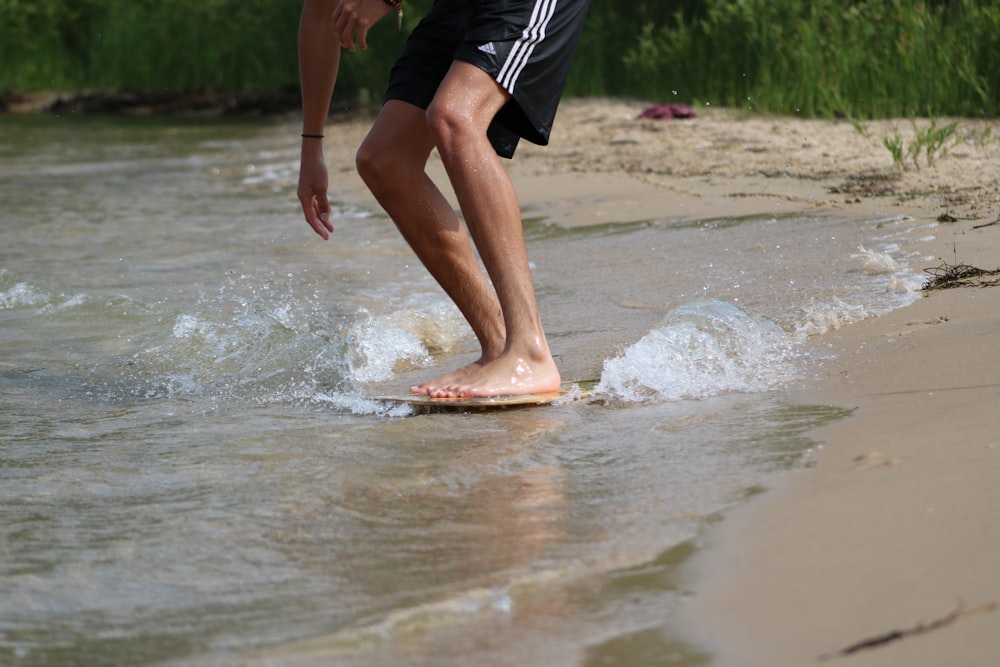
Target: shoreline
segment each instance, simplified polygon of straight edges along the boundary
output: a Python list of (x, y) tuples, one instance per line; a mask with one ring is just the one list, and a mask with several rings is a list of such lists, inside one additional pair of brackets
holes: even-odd
[(66, 91), (52, 90), (0, 93), (0, 115), (107, 115), (127, 117), (134, 116), (219, 117), (257, 117), (280, 116), (298, 112), (302, 106), (299, 90), (271, 93), (257, 93), (253, 92), (173, 93), (154, 94), (149, 92), (111, 91), (96, 89)]
[[(815, 376), (801, 379), (794, 388), (799, 401), (852, 408), (853, 416), (810, 434), (820, 445), (809, 466), (769, 479), (768, 489), (731, 509), (698, 540), (702, 546), (687, 568), (689, 593), (676, 620), (685, 637), (716, 656), (715, 664), (739, 667), (797, 667), (879, 634), (935, 623), (964, 604), (969, 611), (1000, 601), (1000, 584), (994, 570), (1000, 553), (1000, 530), (990, 511), (1000, 497), (992, 474), (1000, 462), (1000, 289), (962, 288), (928, 293), (909, 306), (823, 334), (832, 356)], [(523, 143), (508, 168), (519, 190), (526, 218), (539, 209), (560, 225), (814, 213), (854, 216), (910, 216), (919, 224), (936, 225), (922, 247), (940, 262), (910, 261), (915, 271), (940, 263), (968, 263), (990, 271), (1000, 266), (1000, 122), (975, 119), (939, 119), (939, 126), (958, 121), (954, 140), (929, 159), (922, 153), (915, 165), (899, 170), (882, 140), (895, 136), (911, 147), (931, 121), (883, 120), (856, 126), (850, 122), (776, 117), (723, 109), (697, 109), (695, 119), (638, 120), (643, 102), (571, 99), (562, 104), (548, 148)], [(852, 655), (852, 665), (994, 665), (1000, 610), (986, 611)], [(335, 197), (369, 200), (350, 160), (369, 126), (367, 119), (346, 117), (330, 123), (325, 146)], [(436, 155), (430, 169), (441, 173)]]
[[(833, 354), (816, 376), (799, 381), (795, 400), (854, 409), (850, 417), (810, 434), (819, 443), (808, 466), (770, 479), (767, 490), (726, 512), (699, 540), (702, 547), (686, 569), (690, 594), (676, 620), (684, 636), (714, 656), (713, 664), (738, 667), (783, 667), (849, 659), (836, 653), (862, 641), (892, 633), (895, 638), (850, 653), (851, 665), (994, 665), (999, 651), (994, 635), (1000, 624), (1000, 581), (994, 571), (1000, 552), (1000, 526), (990, 515), (1000, 496), (993, 472), (1000, 462), (1000, 290), (968, 287), (926, 292), (909, 306), (829, 332), (820, 338)], [(957, 120), (956, 141), (941, 154), (899, 171), (881, 138), (898, 134), (906, 146), (930, 121), (879, 121), (866, 124), (867, 136), (849, 122), (749, 116), (726, 110), (701, 110), (695, 120), (636, 121), (641, 105), (617, 101), (571, 101), (560, 111), (550, 148), (522, 146), (510, 169), (528, 206), (543, 201), (562, 225), (664, 218), (703, 218), (803, 212), (903, 216), (935, 228), (921, 245), (939, 262), (910, 261), (914, 270), (966, 263), (988, 271), (1000, 267), (1000, 143), (998, 122)]]
[[(851, 654), (851, 665), (889, 666), (994, 665), (998, 649), (993, 635), (1000, 624), (1000, 583), (994, 569), (1000, 555), (1000, 529), (989, 513), (1000, 497), (991, 473), (1000, 463), (1000, 289), (966, 287), (928, 292), (909, 306), (823, 334), (819, 340), (833, 353), (818, 375), (799, 381), (796, 400), (854, 409), (849, 418), (810, 434), (819, 443), (809, 466), (769, 480), (767, 491), (737, 505), (699, 539), (702, 547), (686, 568), (690, 593), (675, 620), (684, 637), (714, 656), (713, 664), (738, 667), (798, 667), (880, 634), (901, 630), (901, 639)], [(568, 226), (649, 220), (810, 213), (894, 218), (904, 216), (932, 228), (922, 245), (935, 261), (910, 260), (914, 270), (967, 263), (988, 271), (1000, 267), (1000, 122), (950, 119), (958, 124), (952, 142), (938, 153), (899, 170), (882, 139), (897, 136), (908, 146), (932, 121), (873, 121), (860, 128), (847, 121), (808, 120), (743, 114), (732, 110), (701, 109), (693, 120), (636, 120), (644, 104), (613, 100), (567, 100), (559, 112), (550, 147), (522, 143), (508, 169), (520, 193), (526, 217), (540, 209), (556, 223)], [(352, 155), (368, 126), (353, 120), (328, 135), (327, 156)], [(363, 189), (346, 166), (338, 175), (342, 196), (365, 197)], [(934, 626), (960, 608), (974, 613)], [(439, 162), (432, 156), (431, 173), (441, 175)], [(910, 633), (923, 625), (934, 630)]]
[[(851, 654), (851, 665), (994, 665), (997, 654), (996, 632), (999, 622), (1000, 587), (994, 570), (1000, 550), (1000, 531), (990, 514), (999, 497), (994, 472), (1000, 464), (1000, 366), (1000, 290), (961, 288), (931, 293), (909, 306), (826, 335), (835, 356), (824, 377), (805, 381), (805, 397), (812, 401), (854, 409), (851, 417), (810, 434), (819, 445), (809, 466), (772, 480), (769, 491), (732, 510), (704, 538), (704, 548), (688, 570), (695, 592), (680, 617), (684, 632), (715, 653), (719, 665), (803, 665), (887, 633), (902, 632), (903, 636)], [(997, 257), (1000, 234), (991, 230), (980, 238), (973, 257)], [(976, 612), (928, 632), (919, 629), (961, 610)]]

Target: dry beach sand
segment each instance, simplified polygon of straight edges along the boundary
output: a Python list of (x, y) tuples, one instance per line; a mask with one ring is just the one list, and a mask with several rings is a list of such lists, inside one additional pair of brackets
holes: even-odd
[[(1000, 665), (1000, 524), (995, 515), (1000, 485), (1000, 289), (967, 287), (932, 292), (909, 307), (825, 334), (837, 357), (803, 388), (811, 401), (856, 408), (853, 417), (812, 434), (821, 445), (810, 466), (775, 480), (770, 491), (731, 512), (705, 538), (708, 550), (693, 564), (692, 594), (681, 619), (692, 637), (716, 653), (720, 665), (783, 667), (829, 662), (856, 665)], [(511, 172), (529, 171), (536, 187), (547, 173), (584, 181), (591, 200), (566, 207), (575, 217), (642, 216), (672, 207), (678, 217), (822, 210), (901, 213), (931, 224), (943, 215), (925, 254), (990, 270), (1000, 267), (1000, 123), (961, 119), (945, 154), (898, 172), (881, 137), (898, 135), (912, 145), (915, 127), (911, 121), (871, 121), (863, 134), (853, 123), (740, 114), (725, 110), (699, 109), (694, 120), (635, 121), (641, 105), (618, 102), (569, 102), (562, 109), (550, 149), (525, 148)], [(539, 195), (526, 186), (525, 202), (560, 191), (548, 182)], [(871, 645), (836, 654), (869, 639)]]
[[(1000, 289), (968, 287), (931, 292), (911, 306), (824, 335), (837, 357), (802, 388), (804, 400), (856, 409), (851, 418), (812, 434), (820, 444), (809, 466), (773, 481), (770, 490), (733, 511), (704, 538), (706, 549), (692, 566), (691, 595), (681, 620), (689, 636), (717, 655), (719, 665), (745, 667), (791, 667), (825, 662), (856, 665), (983, 666), (1000, 664), (1000, 523), (995, 514), (1000, 494)], [(694, 120), (636, 120), (644, 104), (601, 100), (567, 100), (561, 108), (549, 148), (523, 144), (509, 167), (527, 211), (537, 207), (564, 224), (820, 211), (851, 215), (904, 214), (936, 226), (924, 253), (950, 264), (967, 263), (990, 271), (1000, 266), (1000, 122), (962, 119), (944, 149), (897, 169), (882, 137), (898, 135), (907, 147), (929, 120), (874, 121), (860, 126), (847, 121), (806, 120), (700, 107)], [(328, 134), (328, 160), (342, 164), (334, 179), (343, 187), (354, 179), (349, 159), (368, 126), (351, 120)], [(836, 653), (870, 639), (874, 641), (847, 654)]]

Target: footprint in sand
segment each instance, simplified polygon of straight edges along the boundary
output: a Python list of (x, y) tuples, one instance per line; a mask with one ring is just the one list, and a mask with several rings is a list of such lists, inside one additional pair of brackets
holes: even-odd
[(914, 320), (906, 323), (906, 325), (909, 329), (902, 331), (897, 334), (897, 337), (902, 337), (921, 329), (931, 326), (944, 323), (950, 321), (950, 317), (946, 315), (942, 315), (937, 317), (923, 320)]
[(852, 461), (855, 465), (850, 470), (857, 471), (880, 467), (890, 467), (898, 465), (902, 463), (903, 459), (889, 457), (879, 452), (871, 452), (871, 453), (860, 455), (853, 458)]

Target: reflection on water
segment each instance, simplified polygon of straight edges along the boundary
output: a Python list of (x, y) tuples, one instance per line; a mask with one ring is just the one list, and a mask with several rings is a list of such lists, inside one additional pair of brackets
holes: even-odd
[[(778, 471), (801, 462), (809, 429), (845, 415), (842, 410), (794, 403), (794, 384), (816, 361), (809, 335), (906, 303), (906, 262), (913, 224), (905, 219), (759, 218), (719, 221), (661, 221), (570, 230), (532, 220), (527, 229), (544, 318), (565, 377), (600, 380), (595, 398), (566, 405), (491, 413), (419, 415), (366, 398), (404, 386), (475, 353), (471, 334), (380, 213), (365, 203), (334, 201), (338, 236), (325, 245), (310, 238), (293, 196), (297, 155), (290, 126), (279, 124), (0, 117), (0, 190), (5, 206), (0, 261), (0, 581), (0, 663), (15, 665), (131, 664), (360, 665), (382, 664), (697, 665), (707, 659), (671, 631), (670, 614), (684, 595), (676, 574), (703, 524)], [(874, 251), (895, 261), (890, 274), (867, 270)]]

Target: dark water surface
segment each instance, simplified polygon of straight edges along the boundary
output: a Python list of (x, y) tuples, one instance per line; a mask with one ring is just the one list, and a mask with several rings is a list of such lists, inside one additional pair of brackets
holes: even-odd
[(793, 389), (817, 362), (822, 331), (905, 304), (913, 298), (909, 243), (925, 232), (908, 220), (800, 217), (648, 222), (565, 229), (540, 218), (525, 224), (543, 315), (565, 378), (600, 379), (595, 399), (516, 412), (417, 415), (364, 398), (465, 362), (474, 351), (473, 336), (376, 207), (334, 201), (338, 233), (330, 243), (315, 241), (298, 212), (296, 129), (286, 124), (0, 117), (0, 663), (19, 666), (196, 664), (201, 665), (697, 665), (706, 658), (671, 630), (670, 614), (686, 593), (676, 574), (700, 529), (775, 473), (798, 463), (811, 444), (803, 432), (844, 415), (842, 410), (796, 403)]

